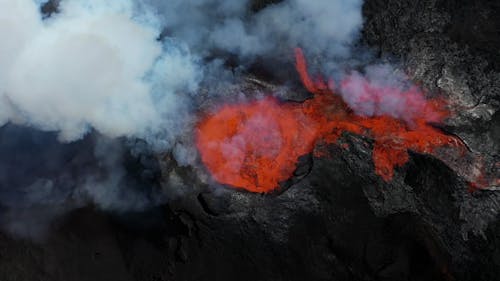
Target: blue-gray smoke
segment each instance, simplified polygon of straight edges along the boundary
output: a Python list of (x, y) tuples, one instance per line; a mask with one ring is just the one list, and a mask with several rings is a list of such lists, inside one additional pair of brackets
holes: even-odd
[(153, 187), (141, 188), (147, 180), (130, 180), (124, 157), (129, 149), (125, 144), (140, 139), (148, 151), (171, 151), (180, 165), (189, 165), (196, 161), (196, 152), (191, 143), (196, 108), (201, 99), (210, 99), (210, 94), (200, 95), (200, 87), (230, 79), (231, 73), (225, 70), (224, 62), (230, 54), (243, 66), (261, 58), (290, 61), (293, 47), (302, 46), (311, 54), (342, 58), (348, 57), (350, 44), (355, 40), (362, 23), (361, 8), (362, 0), (288, 0), (269, 5), (258, 11), (252, 11), (252, 3), (248, 0), (56, 0), (58, 11), (48, 16), (42, 14), (41, 7), (47, 0), (0, 0), (0, 137), (0, 208), (4, 209), (0, 221), (10, 232), (32, 236), (45, 227), (52, 217), (71, 209), (91, 203), (105, 210), (123, 211), (144, 209), (162, 203), (165, 195)]

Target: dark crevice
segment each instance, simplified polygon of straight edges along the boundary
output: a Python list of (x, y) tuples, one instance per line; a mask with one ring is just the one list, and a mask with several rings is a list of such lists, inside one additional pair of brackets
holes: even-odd
[(208, 214), (209, 215), (214, 216), (218, 216), (218, 214), (211, 209), (208, 204), (203, 195), (203, 193), (200, 193), (197, 197), (197, 199), (201, 206), (204, 212)]

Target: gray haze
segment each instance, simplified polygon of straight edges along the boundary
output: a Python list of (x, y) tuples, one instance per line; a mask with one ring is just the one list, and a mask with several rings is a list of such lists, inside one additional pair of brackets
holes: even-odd
[(213, 97), (209, 94), (200, 96), (200, 85), (218, 88), (233, 75), (223, 66), (228, 55), (235, 56), (242, 68), (260, 58), (291, 62), (294, 47), (302, 47), (311, 58), (324, 58), (314, 63), (327, 65), (336, 60), (350, 58), (350, 47), (362, 25), (361, 0), (288, 0), (268, 6), (257, 12), (251, 12), (249, 0), (60, 0), (58, 12), (44, 18), (40, 11), (43, 0), (0, 0), (0, 106), (0, 149), (2, 156), (0, 163), (0, 224), (12, 233), (32, 237), (42, 232), (54, 218), (77, 207), (93, 204), (102, 209), (117, 212), (146, 209), (162, 203), (168, 195), (162, 194), (145, 173), (133, 177), (125, 166), (127, 153), (132, 147), (126, 145), (140, 139), (143, 146), (133, 145), (132, 149), (138, 151), (142, 169), (157, 171), (153, 161), (142, 159), (140, 155), (146, 151), (171, 151), (180, 165), (191, 165), (196, 162), (196, 150), (192, 143), (193, 127), (196, 120), (196, 107)]
[(20, 124), (27, 124), (46, 131), (57, 131), (61, 140), (70, 141), (79, 139), (92, 128), (109, 137), (139, 137), (155, 141), (153, 137), (162, 136), (158, 141), (167, 145), (184, 126), (183, 114), (189, 101), (189, 95), (179, 93), (195, 92), (201, 74), (200, 69), (186, 47), (172, 42), (161, 43), (157, 40), (160, 30), (155, 18), (146, 13), (136, 16), (133, 1), (70, 0), (61, 2), (59, 13), (42, 22), (38, 6), (31, 0), (0, 0), (0, 36), (4, 43), (0, 47), (0, 125), (9, 121)]
[(210, 55), (213, 50), (219, 49), (235, 54), (243, 58), (253, 58), (260, 55), (282, 55), (297, 47), (302, 47), (311, 53), (344, 57), (349, 55), (349, 46), (356, 37), (362, 25), (361, 0), (291, 0), (269, 5), (256, 13), (251, 13), (249, 8), (251, 4), (249, 0), (171, 0), (167, 1), (155, 0), (143, 1), (155, 8), (167, 31), (167, 35), (177, 38), (188, 44), (193, 51), (203, 56)]

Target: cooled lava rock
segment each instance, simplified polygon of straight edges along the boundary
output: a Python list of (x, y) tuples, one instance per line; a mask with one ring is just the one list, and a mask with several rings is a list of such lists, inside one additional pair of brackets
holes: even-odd
[[(375, 175), (371, 158), (373, 144), (370, 139), (347, 133), (339, 139), (339, 144), (316, 148), (329, 152), (327, 157), (303, 156), (293, 178), (283, 184), (280, 191), (272, 194), (257, 194), (229, 188), (211, 188), (198, 177), (199, 173), (190, 167), (177, 167), (171, 157), (163, 155), (146, 163), (132, 160), (134, 169), (142, 170), (146, 165), (150, 171), (147, 182), (160, 188), (173, 180), (181, 182), (185, 189), (181, 195), (166, 204), (144, 212), (111, 214), (88, 207), (75, 210), (54, 224), (54, 229), (45, 242), (31, 242), (0, 236), (0, 280), (94, 281), (105, 280), (126, 281), (175, 280), (463, 280), (499, 280), (500, 272), (500, 193), (493, 190), (478, 190), (471, 193), (459, 167), (429, 156), (412, 153), (410, 161), (403, 167), (397, 169), (393, 181), (387, 183)], [(378, 50), (381, 58), (399, 58), (415, 79), (432, 91), (442, 90), (452, 101), (460, 114), (448, 122), (445, 129), (461, 138), (473, 152), (484, 156), (486, 168), (489, 172), (498, 175), (500, 124), (500, 69), (498, 62), (500, 11), (496, 1), (457, 1), (438, 0), (416, 1), (395, 1), (367, 0), (364, 7), (365, 19), (363, 41)], [(260, 9), (263, 1), (258, 1), (254, 9)], [(269, 87), (263, 81), (259, 87)]]

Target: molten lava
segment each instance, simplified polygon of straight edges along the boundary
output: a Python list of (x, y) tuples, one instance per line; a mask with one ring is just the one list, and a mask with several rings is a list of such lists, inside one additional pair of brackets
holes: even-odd
[(275, 188), (279, 182), (287, 179), (294, 171), (298, 157), (311, 152), (317, 137), (317, 124), (304, 113), (300, 106), (280, 103), (275, 99), (270, 97), (247, 104), (227, 105), (222, 108), (215, 114), (201, 121), (198, 125), (197, 145), (203, 161), (215, 179), (219, 182), (246, 189), (255, 192), (266, 192)]
[[(284, 103), (270, 97), (248, 103), (225, 105), (213, 114), (209, 115), (198, 123), (196, 141), (203, 162), (216, 181), (253, 192), (269, 192), (278, 187), (279, 183), (291, 177), (295, 169), (299, 157), (312, 151), (317, 141), (335, 143), (342, 133), (346, 131), (370, 137), (374, 140), (373, 159), (376, 173), (387, 181), (392, 179), (395, 167), (404, 165), (409, 160), (408, 149), (421, 153), (432, 153), (436, 147), (447, 145), (458, 146), (462, 145), (455, 138), (444, 134), (439, 130), (429, 125), (428, 122), (439, 122), (448, 115), (443, 108), (443, 102), (435, 100), (424, 100), (422, 93), (416, 93), (414, 88), (406, 92), (399, 91), (398, 94), (407, 96), (406, 107), (409, 111), (403, 120), (388, 115), (372, 116), (364, 116), (356, 115), (339, 96), (334, 93), (334, 82), (325, 83), (321, 78), (314, 80), (308, 75), (306, 62), (301, 50), (297, 48), (296, 55), (297, 68), (305, 88), (315, 96), (301, 104), (291, 103)], [(374, 88), (366, 81), (361, 81), (363, 90), (368, 93), (367, 97), (381, 98), (382, 94), (376, 91), (396, 92), (394, 88)], [(349, 83), (349, 76), (340, 85)]]

